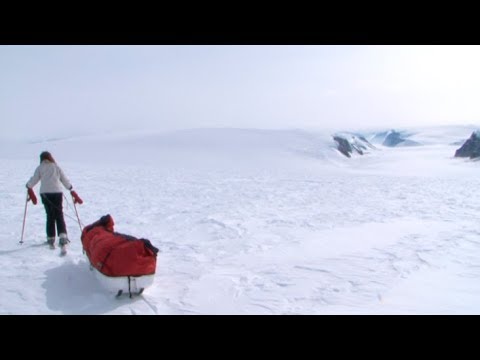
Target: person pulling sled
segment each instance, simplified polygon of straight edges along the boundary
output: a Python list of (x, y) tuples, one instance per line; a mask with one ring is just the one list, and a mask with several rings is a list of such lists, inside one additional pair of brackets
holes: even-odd
[(40, 164), (36, 169), (33, 175), (28, 181), (26, 185), (28, 193), (27, 200), (32, 200), (33, 204), (38, 203), (33, 188), (41, 180), (40, 194), (46, 213), (46, 232), (48, 245), (55, 250), (55, 230), (56, 228), (62, 255), (66, 255), (66, 247), (69, 242), (63, 211), (63, 191), (62, 186), (69, 190), (72, 196), (74, 204), (77, 203), (82, 204), (83, 202), (74, 190), (72, 185), (60, 167), (55, 161), (50, 152), (45, 151), (40, 154)]

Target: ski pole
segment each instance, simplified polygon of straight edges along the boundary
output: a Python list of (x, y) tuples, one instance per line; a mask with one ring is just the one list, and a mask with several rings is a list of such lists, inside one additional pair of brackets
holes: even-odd
[(77, 202), (76, 198), (72, 195), (72, 200), (74, 207), (76, 215), (80, 229), (80, 232), (82, 232), (82, 228), (78, 213), (76, 206), (76, 202)]
[(27, 207), (29, 199), (29, 195), (27, 191), (27, 195), (25, 205), (24, 216), (23, 221), (22, 232), (21, 239), (19, 243), (22, 244), (23, 244), (24, 232), (26, 220)]

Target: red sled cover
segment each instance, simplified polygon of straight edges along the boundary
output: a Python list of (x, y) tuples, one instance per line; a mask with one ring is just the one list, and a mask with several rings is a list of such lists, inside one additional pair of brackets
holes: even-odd
[(150, 275), (155, 273), (158, 249), (152, 245), (150, 241), (146, 239), (139, 239), (132, 236), (114, 232), (114, 223), (113, 219), (109, 214), (101, 217), (98, 221), (87, 226), (83, 229), (81, 237), (83, 248), (92, 266), (104, 275), (113, 277)]

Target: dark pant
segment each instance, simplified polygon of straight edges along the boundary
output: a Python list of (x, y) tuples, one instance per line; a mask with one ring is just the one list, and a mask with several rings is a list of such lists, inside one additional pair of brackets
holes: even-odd
[(63, 200), (63, 193), (44, 193), (40, 195), (46, 211), (46, 227), (47, 237), (55, 237), (55, 224), (56, 226), (58, 235), (62, 233), (67, 233), (66, 228), (63, 212), (62, 204)]

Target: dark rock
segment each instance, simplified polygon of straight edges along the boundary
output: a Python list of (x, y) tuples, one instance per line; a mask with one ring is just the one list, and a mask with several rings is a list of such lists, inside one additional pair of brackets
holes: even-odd
[(375, 147), (366, 140), (365, 137), (346, 133), (344, 134), (336, 134), (332, 137), (337, 143), (337, 148), (344, 156), (350, 157), (353, 152), (363, 155), (368, 152), (369, 149), (375, 149)]
[(480, 156), (480, 140), (479, 133), (477, 132), (473, 132), (469, 139), (458, 149), (457, 149), (455, 153), (455, 157), (463, 157), (476, 158)]
[(350, 144), (347, 140), (343, 138), (338, 136), (333, 136), (334, 140), (338, 143), (338, 150), (344, 155), (351, 158), (352, 148)]

